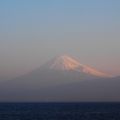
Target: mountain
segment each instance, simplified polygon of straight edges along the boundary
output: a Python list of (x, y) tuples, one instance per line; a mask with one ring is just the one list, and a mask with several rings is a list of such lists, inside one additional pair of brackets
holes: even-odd
[(78, 81), (83, 80), (89, 80), (94, 79), (110, 77), (106, 73), (100, 72), (99, 71), (87, 66), (80, 63), (74, 59), (66, 55), (64, 55), (62, 56), (56, 57), (49, 61), (44, 64), (37, 69), (25, 75), (12, 80), (6, 81), (6, 86), (9, 82), (9, 86), (11, 83), (11, 86), (15, 84), (17, 86), (21, 85), (27, 87), (25, 86), (32, 88), (37, 87), (35, 86), (41, 87), (52, 86), (62, 84)]
[(57, 57), (49, 61), (43, 65), (39, 68), (25, 75), (12, 80), (7, 81), (0, 83), (0, 101), (107, 101), (118, 100), (120, 101), (119, 93), (120, 89), (120, 79), (119, 77), (115, 78), (113, 78), (109, 75), (105, 73), (99, 71), (86, 65), (84, 65), (80, 63), (72, 58), (68, 56), (64, 55), (64, 56)]
[(43, 65), (37, 69), (25, 75), (15, 79), (11, 81), (10, 80), (10, 84), (14, 84), (13, 83), (17, 85), (23, 84), (23, 87), (25, 84), (28, 88), (30, 86), (31, 88), (35, 86), (42, 87), (58, 85), (77, 81), (84, 80), (88, 80), (102, 78), (106, 78), (110, 76), (106, 73), (100, 72), (97, 70), (82, 64), (72, 58), (65, 55), (63, 56), (61, 56), (54, 58)]

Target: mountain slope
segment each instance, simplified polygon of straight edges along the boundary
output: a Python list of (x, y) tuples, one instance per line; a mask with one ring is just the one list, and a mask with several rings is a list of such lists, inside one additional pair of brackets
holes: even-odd
[(20, 101), (27, 102), (25, 101), (30, 102), (52, 102), (74, 102), (91, 102), (116, 102), (120, 101), (120, 93), (119, 95), (120, 87), (120, 78), (118, 77), (116, 78), (111, 78), (88, 80), (84, 80), (76, 82), (63, 84), (59, 85), (50, 86), (42, 87), (31, 87), (33, 88), (28, 87), (27, 88), (28, 84), (23, 86), (20, 84), (20, 86), (15, 86), (15, 84), (13, 84), (12, 88), (9, 84), (9, 88), (8, 88), (4, 86), (2, 90), (2, 88), (0, 88), (0, 101), (17, 101), (22, 102)]

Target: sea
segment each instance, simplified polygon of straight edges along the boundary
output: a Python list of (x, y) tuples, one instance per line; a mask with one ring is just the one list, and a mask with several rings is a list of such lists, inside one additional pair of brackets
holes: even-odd
[(120, 103), (83, 103), (85, 102), (77, 103), (60, 103), (52, 102), (50, 103), (0, 103), (0, 120), (120, 120)]

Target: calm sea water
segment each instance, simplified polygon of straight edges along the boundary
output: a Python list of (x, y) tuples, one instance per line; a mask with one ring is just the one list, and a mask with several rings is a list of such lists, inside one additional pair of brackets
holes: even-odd
[(120, 103), (0, 103), (0, 120), (120, 120)]

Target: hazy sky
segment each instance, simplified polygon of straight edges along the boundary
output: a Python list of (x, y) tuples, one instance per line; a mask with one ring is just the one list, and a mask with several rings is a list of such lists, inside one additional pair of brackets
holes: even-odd
[(0, 78), (3, 79), (14, 77), (28, 72), (38, 67), (53, 57), (57, 55), (67, 54), (76, 58), (85, 64), (90, 65), (100, 70), (110, 73), (114, 75), (120, 75), (120, 0), (0, 0)]

